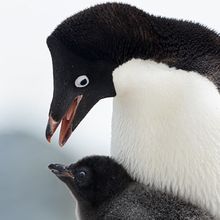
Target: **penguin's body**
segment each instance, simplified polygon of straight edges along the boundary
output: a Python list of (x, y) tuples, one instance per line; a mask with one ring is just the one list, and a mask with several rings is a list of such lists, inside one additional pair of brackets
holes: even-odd
[(206, 209), (220, 220), (220, 97), (219, 93), (220, 83), (220, 37), (214, 32), (198, 24), (152, 16), (134, 7), (128, 5), (112, 3), (92, 7), (69, 18), (56, 28), (47, 41), (53, 59), (54, 77), (54, 93), (50, 111), (50, 116), (46, 134), (49, 141), (61, 121), (60, 144), (63, 145), (86, 114), (100, 99), (107, 97), (113, 97), (112, 143), (111, 152), (113, 157), (125, 166), (131, 176), (142, 183), (153, 186), (158, 190), (170, 192)]
[[(143, 183), (152, 185), (158, 189), (169, 191), (171, 190), (175, 195), (179, 195), (194, 203), (210, 209), (217, 213), (220, 206), (220, 177), (219, 173), (220, 163), (220, 96), (218, 91), (214, 84), (204, 77), (194, 72), (188, 72), (174, 68), (170, 68), (163, 64), (157, 64), (153, 61), (131, 60), (121, 66), (113, 72), (113, 79), (117, 95), (114, 99), (113, 110), (113, 129), (111, 154), (128, 169), (130, 174), (136, 179)], [(210, 200), (213, 206), (207, 206)], [(140, 94), (144, 94), (145, 99), (141, 98)]]
[(127, 173), (123, 167), (108, 157), (100, 156), (91, 156), (83, 159), (75, 164), (68, 166), (57, 164), (52, 164), (48, 166), (57, 176), (61, 180), (66, 184), (76, 199), (78, 204), (78, 218), (81, 220), (120, 220), (148, 220), (171, 219), (188, 220), (186, 219), (201, 220), (210, 220), (214, 218), (207, 212), (174, 196), (156, 190), (151, 187), (141, 184), (133, 180)]

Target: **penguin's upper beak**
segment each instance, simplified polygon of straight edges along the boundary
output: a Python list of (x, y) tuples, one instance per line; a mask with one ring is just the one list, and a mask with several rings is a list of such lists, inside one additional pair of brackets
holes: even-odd
[(74, 177), (71, 171), (69, 170), (67, 166), (60, 164), (50, 164), (48, 167), (56, 176), (60, 178), (61, 177), (67, 177), (74, 178)]
[(74, 118), (75, 118), (76, 112), (80, 102), (83, 96), (81, 95), (80, 95), (76, 97), (70, 105), (68, 109), (60, 121), (55, 121), (52, 116), (50, 112), (46, 130), (46, 137), (49, 143), (51, 139), (51, 138), (55, 132), (60, 123), (61, 123), (61, 126), (59, 138), (59, 142), (60, 146), (63, 146), (70, 136), (73, 130), (72, 126)]

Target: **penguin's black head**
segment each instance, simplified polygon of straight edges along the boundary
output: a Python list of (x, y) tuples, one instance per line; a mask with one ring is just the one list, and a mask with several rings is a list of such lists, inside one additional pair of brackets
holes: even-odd
[(58, 164), (53, 164), (49, 165), (49, 169), (60, 179), (67, 185), (77, 200), (85, 201), (88, 202), (94, 206), (99, 205), (103, 202), (109, 199), (123, 191), (127, 185), (133, 181), (122, 166), (117, 163), (112, 159), (108, 157), (102, 156), (91, 156), (83, 159), (76, 163), (69, 166), (66, 166)]
[(50, 139), (60, 122), (62, 122), (60, 132), (59, 143), (61, 146), (65, 144), (72, 132), (92, 107), (102, 98), (114, 96), (115, 92), (112, 79), (113, 63), (99, 60), (100, 61), (91, 61), (75, 53), (52, 35), (48, 38), (47, 43), (51, 53), (53, 62), (54, 88), (53, 98), (50, 109), (49, 118), (46, 134), (48, 141)]
[(145, 48), (146, 43), (140, 46), (141, 39), (137, 36), (147, 37), (147, 33), (143, 36), (138, 25), (134, 25), (137, 19), (133, 17), (139, 16), (142, 23), (143, 12), (134, 7), (125, 4), (111, 3), (99, 5), (85, 10), (67, 19), (59, 25), (47, 39), (47, 44), (50, 50), (53, 64), (54, 86), (53, 97), (49, 113), (49, 119), (46, 131), (46, 136), (49, 142), (60, 122), (62, 122), (61, 127), (59, 142), (61, 146), (65, 144), (72, 132), (77, 126), (93, 106), (101, 99), (107, 97), (114, 97), (116, 94), (113, 82), (112, 75), (115, 68), (124, 62), (134, 57), (138, 57), (141, 51), (150, 51)]

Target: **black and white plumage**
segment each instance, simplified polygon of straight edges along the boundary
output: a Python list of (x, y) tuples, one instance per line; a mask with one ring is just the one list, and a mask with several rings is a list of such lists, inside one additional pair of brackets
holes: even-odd
[(67, 185), (77, 201), (78, 211), (77, 209), (78, 218), (82, 220), (120, 220), (147, 220), (172, 219), (185, 220), (189, 219), (198, 220), (210, 220), (214, 218), (207, 212), (193, 205), (173, 196), (156, 190), (150, 187), (136, 182), (129, 176), (124, 168), (109, 157), (99, 156), (92, 156), (83, 159), (76, 163), (69, 166), (54, 164), (49, 165), (49, 169), (61, 180)]
[(113, 97), (112, 144), (111, 153), (114, 158), (125, 166), (131, 176), (144, 184), (149, 184), (160, 190), (170, 192), (194, 203), (208, 210), (219, 219), (220, 217), (220, 99), (219, 93), (220, 83), (220, 38), (218, 34), (201, 25), (190, 22), (152, 16), (136, 8), (125, 4), (109, 3), (96, 6), (83, 11), (67, 19), (56, 28), (47, 41), (53, 59), (54, 77), (54, 92), (46, 135), (49, 140), (61, 121), (60, 146), (65, 143), (73, 131), (90, 109), (101, 99), (107, 97)]

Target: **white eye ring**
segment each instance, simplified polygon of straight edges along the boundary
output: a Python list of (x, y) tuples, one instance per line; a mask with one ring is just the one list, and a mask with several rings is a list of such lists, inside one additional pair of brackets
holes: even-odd
[(78, 77), (77, 78), (75, 81), (75, 86), (80, 88), (85, 87), (89, 84), (89, 79), (86, 75), (82, 75)]

